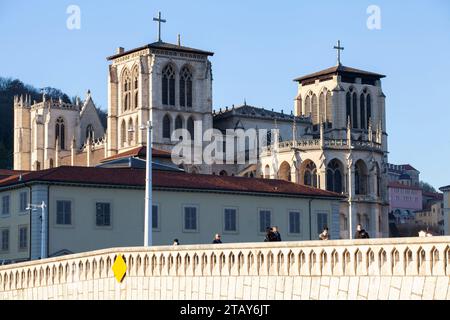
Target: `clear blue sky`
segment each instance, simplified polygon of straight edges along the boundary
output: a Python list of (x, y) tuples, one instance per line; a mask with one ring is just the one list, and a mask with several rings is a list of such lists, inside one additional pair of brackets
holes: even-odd
[[(296, 1), (231, 0), (223, 1), (201, 0), (189, 1), (151, 0), (116, 1), (104, 0), (43, 0), (37, 1), (13, 0), (0, 0), (0, 76), (14, 77), (38, 87), (51, 86), (59, 88), (71, 95), (83, 95), (90, 88), (98, 105), (107, 108), (107, 58), (119, 45), (129, 49), (156, 41), (157, 29), (152, 19), (160, 10), (168, 21), (163, 27), (163, 41), (175, 43), (177, 34), (181, 32), (183, 45), (216, 52), (212, 59), (214, 78), (214, 109), (241, 103), (246, 98), (249, 104), (291, 112), (296, 91), (295, 77), (335, 65), (335, 52), (332, 48), (337, 39), (341, 39), (345, 48), (342, 59), (344, 65), (386, 74), (383, 86), (387, 99), (387, 115), (389, 139), (390, 163), (409, 163), (421, 171), (421, 178), (437, 187), (450, 184), (450, 99), (450, 2), (446, 0), (412, 1), (359, 0), (355, 1)], [(81, 30), (66, 29), (66, 9), (73, 3), (81, 8)], [(369, 30), (366, 26), (368, 5), (379, 5), (381, 12), (381, 30)]]

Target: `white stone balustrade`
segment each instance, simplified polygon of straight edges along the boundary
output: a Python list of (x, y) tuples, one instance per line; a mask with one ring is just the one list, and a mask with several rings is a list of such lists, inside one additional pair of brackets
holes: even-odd
[[(450, 237), (432, 237), (428, 238), (417, 238), (292, 242), (235, 244), (142, 248), (116, 248), (0, 267), (0, 300), (7, 299), (195, 299), (192, 297), (207, 299), (271, 299), (275, 298), (302, 299), (316, 299), (320, 298), (329, 299), (351, 299), (355, 298), (376, 299), (450, 299), (449, 281), (450, 277)], [(127, 273), (121, 285), (116, 281), (111, 268), (118, 254), (122, 254), (127, 264)], [(214, 296), (217, 288), (219, 296)]]

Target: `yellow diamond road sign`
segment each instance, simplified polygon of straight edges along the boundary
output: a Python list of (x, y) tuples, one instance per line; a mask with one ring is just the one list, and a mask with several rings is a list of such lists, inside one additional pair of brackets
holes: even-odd
[(119, 283), (121, 283), (125, 275), (127, 270), (127, 266), (122, 256), (122, 255), (119, 254), (116, 259), (112, 267), (113, 272), (116, 279)]

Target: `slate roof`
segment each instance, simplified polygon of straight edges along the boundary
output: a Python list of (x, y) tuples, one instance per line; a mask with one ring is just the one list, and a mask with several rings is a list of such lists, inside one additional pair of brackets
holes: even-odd
[(120, 57), (142, 50), (147, 49), (157, 49), (177, 51), (180, 52), (197, 54), (209, 56), (213, 56), (214, 54), (213, 52), (205, 51), (193, 48), (182, 46), (177, 45), (160, 41), (149, 44), (114, 55), (106, 58), (109, 60), (113, 60)]
[(294, 81), (301, 82), (308, 80), (310, 80), (327, 76), (337, 75), (352, 76), (362, 76), (367, 78), (380, 79), (387, 76), (380, 74), (366, 71), (340, 65), (337, 66), (332, 67), (323, 70), (294, 79)]

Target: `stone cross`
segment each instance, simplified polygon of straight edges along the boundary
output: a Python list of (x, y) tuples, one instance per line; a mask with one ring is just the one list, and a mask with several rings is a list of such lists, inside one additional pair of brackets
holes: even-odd
[(337, 50), (337, 59), (338, 65), (341, 65), (341, 51), (345, 50), (344, 49), (344, 47), (341, 47), (341, 43), (338, 39), (337, 46), (333, 46), (335, 47), (333, 48)]
[(161, 18), (161, 12), (159, 12), (158, 17), (159, 18), (153, 18), (153, 22), (154, 21), (158, 22), (158, 42), (161, 42), (161, 23), (165, 23), (167, 22), (166, 20)]

